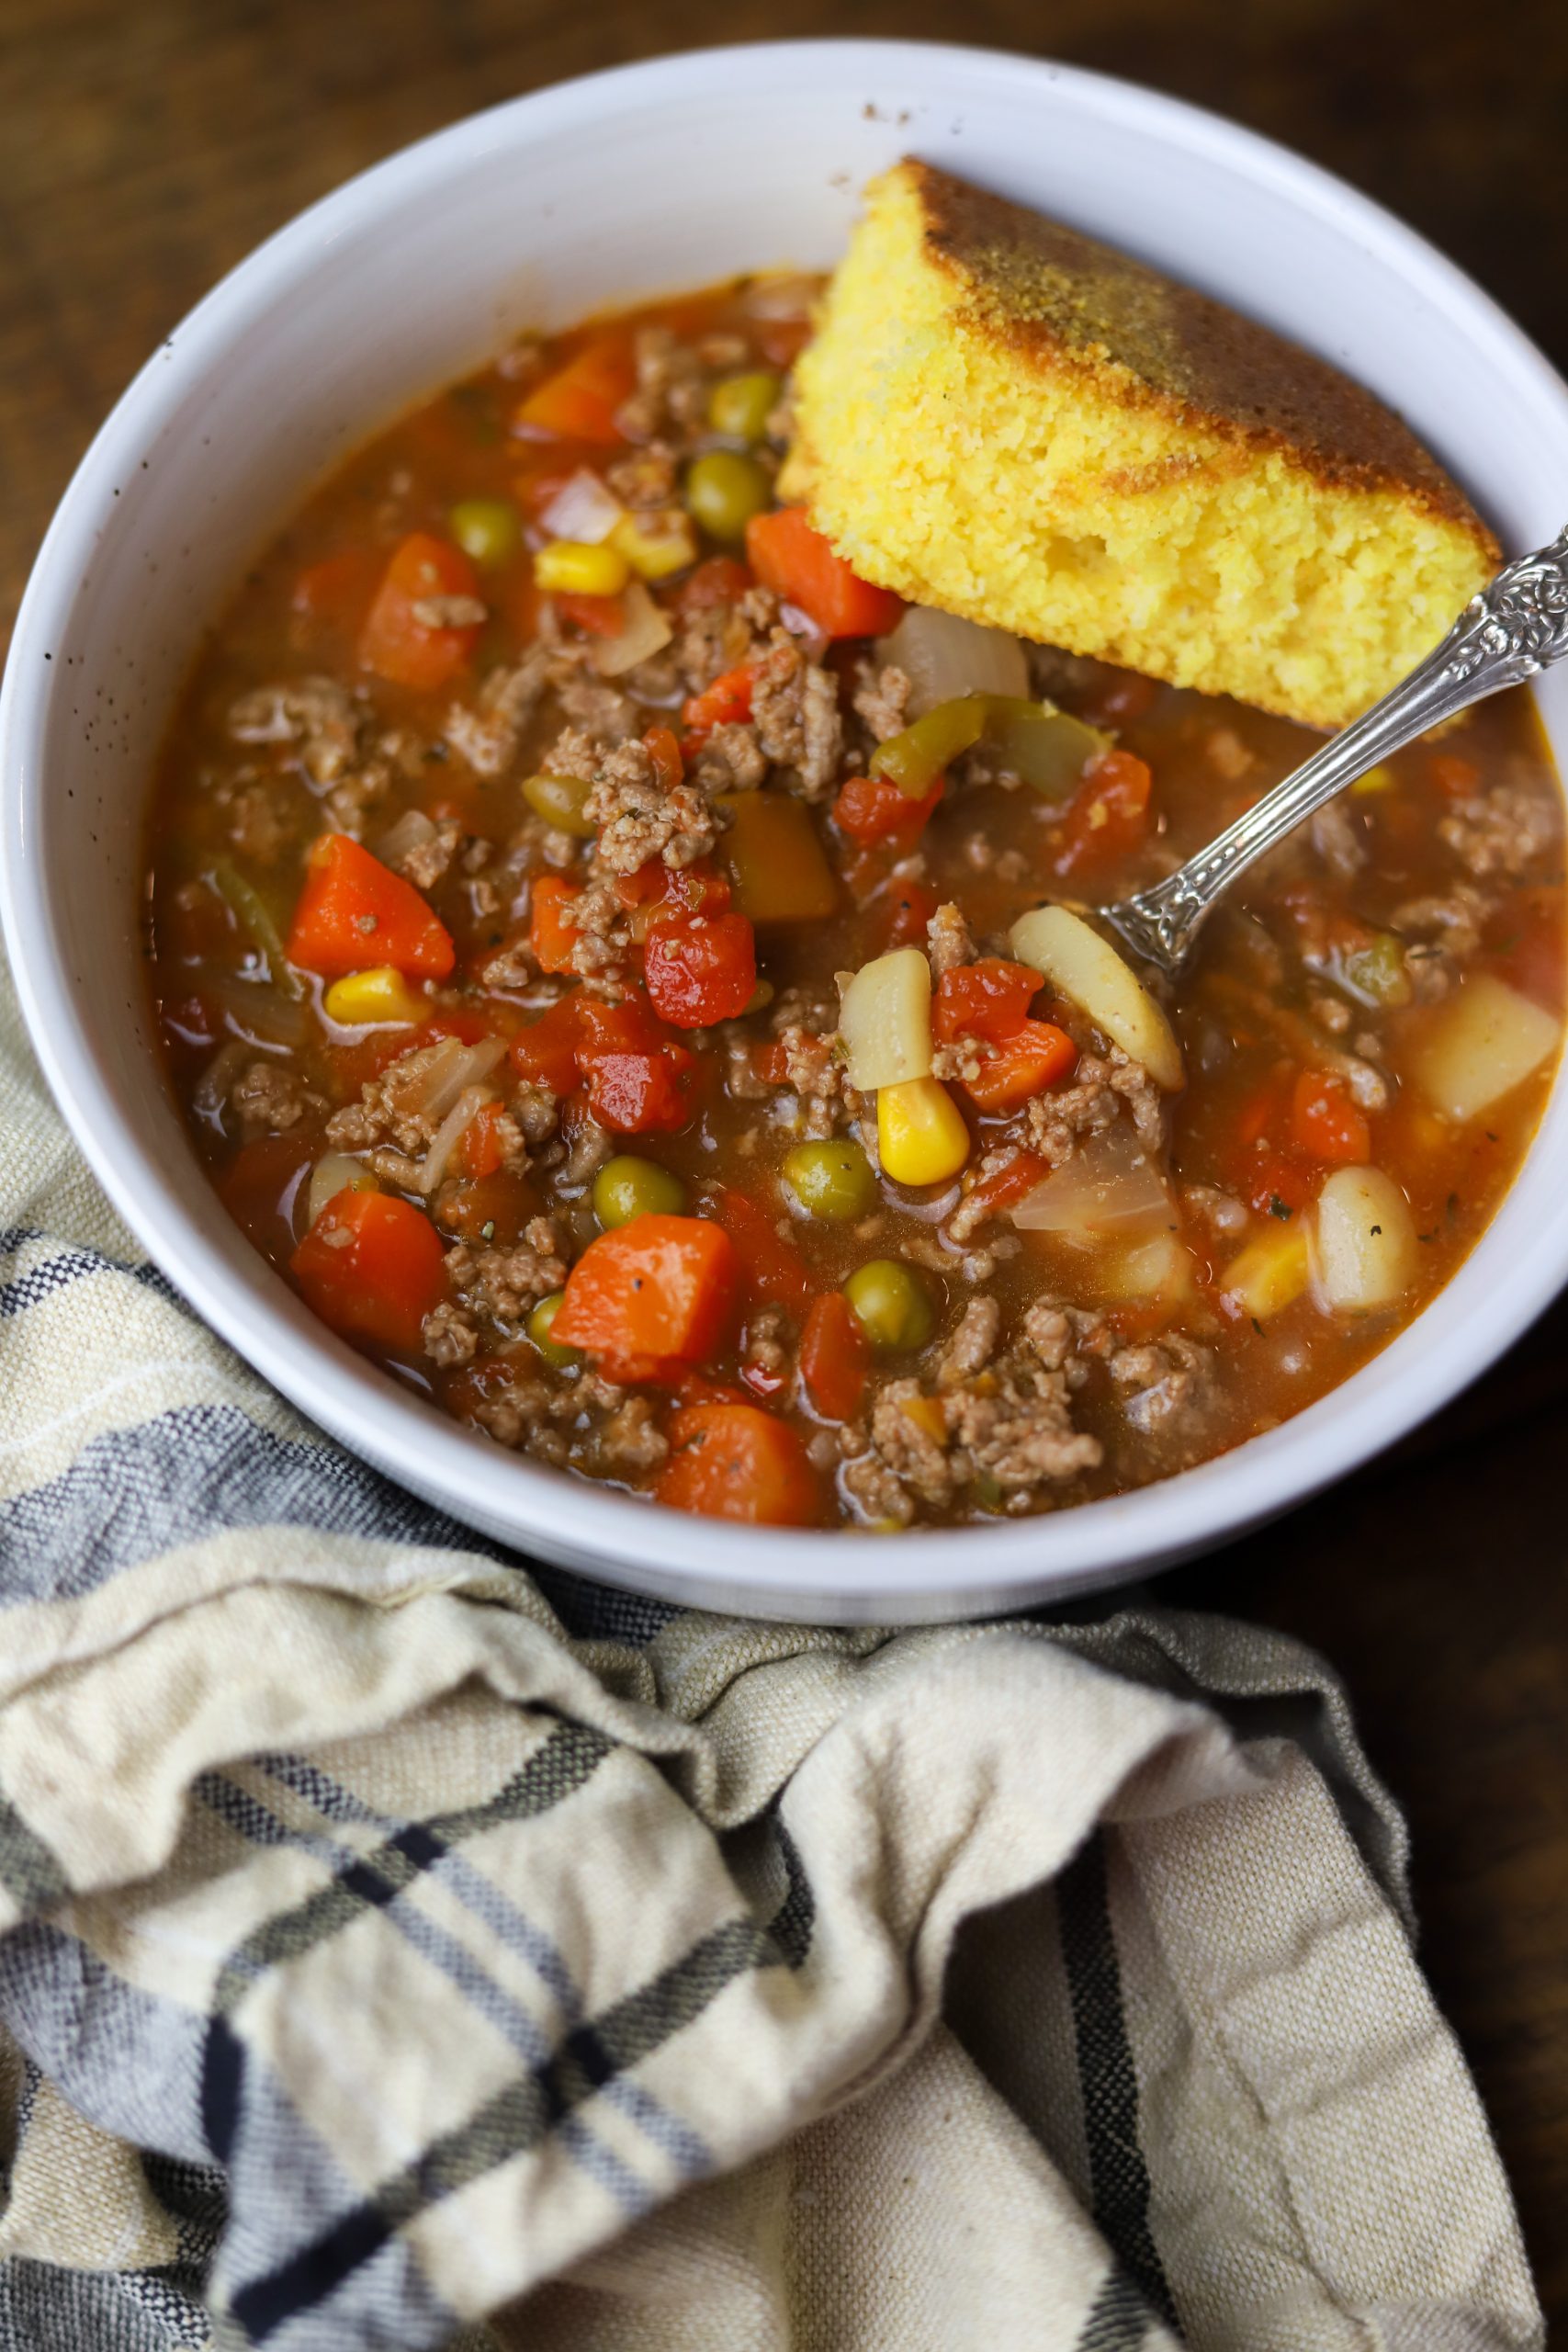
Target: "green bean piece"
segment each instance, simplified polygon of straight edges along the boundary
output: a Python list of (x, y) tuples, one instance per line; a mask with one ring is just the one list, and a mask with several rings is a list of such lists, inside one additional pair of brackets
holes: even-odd
[(830, 1222), (851, 1223), (868, 1214), (877, 1200), (877, 1186), (866, 1153), (859, 1143), (845, 1137), (803, 1142), (791, 1150), (784, 1162), (784, 1178), (800, 1208), (811, 1217)]
[(451, 510), (449, 519), (453, 537), (467, 555), (483, 569), (495, 570), (502, 568), (516, 555), (522, 545), (522, 522), (516, 508), (507, 500), (477, 497), (458, 503)]
[(685, 1189), (678, 1177), (657, 1163), (636, 1155), (621, 1154), (607, 1161), (595, 1177), (592, 1196), (593, 1208), (602, 1227), (607, 1230), (628, 1224), (640, 1216), (650, 1213), (680, 1215), (686, 1204)]
[(553, 1365), (563, 1368), (578, 1364), (582, 1359), (578, 1351), (552, 1340), (549, 1335), (557, 1315), (564, 1302), (564, 1292), (555, 1292), (539, 1301), (528, 1317), (525, 1327), (527, 1336), (544, 1359)]
[(211, 883), (230, 908), (240, 925), (267, 962), (270, 978), (286, 995), (299, 1001), (306, 993), (306, 983), (288, 961), (280, 930), (261, 895), (228, 856), (219, 856), (209, 870)]
[(752, 371), (724, 377), (715, 385), (710, 398), (708, 418), (714, 432), (756, 444), (767, 438), (768, 420), (777, 403), (781, 389), (780, 379), (768, 371)]
[(773, 486), (771, 475), (755, 458), (727, 450), (712, 450), (698, 458), (687, 471), (684, 491), (684, 502), (691, 515), (711, 537), (726, 543), (739, 543), (750, 519), (773, 505)]
[(870, 1261), (852, 1273), (842, 1288), (873, 1348), (879, 1352), (913, 1351), (926, 1345), (934, 1329), (935, 1315), (928, 1290), (917, 1272), (904, 1261), (886, 1259)]
[(558, 831), (583, 839), (594, 838), (597, 829), (584, 813), (592, 785), (578, 777), (538, 774), (525, 780), (522, 788), (525, 798), (532, 809)]

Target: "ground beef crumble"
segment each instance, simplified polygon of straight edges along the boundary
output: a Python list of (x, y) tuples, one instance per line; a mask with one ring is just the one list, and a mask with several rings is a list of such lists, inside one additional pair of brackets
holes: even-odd
[(832, 673), (809, 662), (787, 630), (774, 628), (768, 647), (754, 665), (752, 718), (761, 750), (770, 760), (792, 772), (799, 797), (815, 803), (825, 797), (836, 783), (844, 741), (838, 684)]
[(1438, 821), (1438, 834), (1471, 874), (1480, 878), (1494, 876), (1519, 877), (1552, 846), (1556, 832), (1555, 814), (1546, 797), (1534, 790), (1501, 784), (1467, 799)]
[(262, 1058), (250, 1063), (236, 1078), (229, 1091), (229, 1102), (247, 1138), (264, 1134), (282, 1134), (297, 1126), (310, 1110), (321, 1108), (321, 1100), (296, 1071)]
[(1072, 1158), (1080, 1139), (1108, 1129), (1123, 1102), (1131, 1113), (1140, 1141), (1151, 1153), (1164, 1148), (1165, 1112), (1163, 1098), (1145, 1069), (1114, 1046), (1106, 1057), (1082, 1054), (1071, 1083), (1033, 1097), (1025, 1109), (1026, 1141), (1055, 1168), (1064, 1166)]
[(713, 853), (724, 818), (693, 782), (668, 785), (660, 777), (652, 756), (640, 741), (627, 741), (605, 755), (597, 769), (585, 808), (585, 817), (600, 830), (595, 853), (600, 863), (616, 874), (631, 874), (656, 856), (671, 868), (682, 868)]

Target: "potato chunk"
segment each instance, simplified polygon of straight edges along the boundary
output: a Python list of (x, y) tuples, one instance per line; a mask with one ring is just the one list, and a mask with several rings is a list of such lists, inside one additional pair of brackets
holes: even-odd
[(1346, 1167), (1336, 1170), (1325, 1182), (1318, 1197), (1313, 1230), (1313, 1272), (1318, 1298), (1333, 1313), (1360, 1313), (1398, 1305), (1414, 1284), (1418, 1273), (1418, 1245), (1410, 1208), (1401, 1187), (1385, 1172), (1371, 1167)]
[(1556, 1051), (1562, 1033), (1557, 1018), (1492, 975), (1473, 972), (1438, 1012), (1414, 1059), (1418, 1083), (1436, 1108), (1457, 1124), (1472, 1120), (1520, 1084)]
[(1174, 1092), (1185, 1083), (1180, 1048), (1166, 1015), (1122, 956), (1087, 923), (1062, 906), (1050, 906), (1028, 911), (1014, 923), (1010, 941), (1017, 959), (1042, 971), (1049, 983), (1076, 1004), (1124, 1052), (1142, 1065), (1162, 1089)]
[(871, 1092), (929, 1075), (931, 1068), (931, 971), (926, 956), (916, 947), (890, 951), (863, 967), (843, 987), (840, 1027), (851, 1084), (862, 1091)]

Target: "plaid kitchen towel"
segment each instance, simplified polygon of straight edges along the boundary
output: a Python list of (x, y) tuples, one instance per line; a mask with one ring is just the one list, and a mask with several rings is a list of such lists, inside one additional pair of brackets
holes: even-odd
[(165, 2352), (208, 2345), (307, 2352), (456, 2346), (465, 2352), (1148, 2352), (1175, 2344), (1275, 2352), (1476, 2352), (1542, 2340), (1510, 2199), (1472, 2086), (1411, 1956), (1400, 1820), (1360, 1756), (1335, 1681), (1307, 1652), (1246, 1626), (1139, 1606), (1101, 1622), (840, 1634), (678, 1613), (524, 1570), (324, 1442), (186, 1312), (103, 1204), (47, 1101), (6, 997), (0, 1006), (0, 2344), (31, 2352)]

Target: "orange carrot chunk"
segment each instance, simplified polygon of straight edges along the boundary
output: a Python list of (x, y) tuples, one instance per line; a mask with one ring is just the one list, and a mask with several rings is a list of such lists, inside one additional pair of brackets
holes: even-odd
[(717, 1402), (690, 1406), (676, 1413), (671, 1424), (671, 1454), (654, 1485), (654, 1498), (673, 1509), (753, 1524), (800, 1527), (815, 1524), (822, 1513), (818, 1480), (799, 1435), (768, 1410), (750, 1404)]
[(722, 1344), (733, 1321), (742, 1282), (741, 1267), (728, 1236), (710, 1220), (651, 1212), (594, 1238), (572, 1269), (551, 1332), (553, 1340), (599, 1356), (615, 1379), (668, 1379), (671, 1367), (705, 1362)]
[(412, 1356), (421, 1351), (423, 1319), (446, 1295), (443, 1246), (428, 1218), (408, 1202), (377, 1193), (345, 1190), (328, 1204), (292, 1255), (291, 1270), (308, 1306), (339, 1335)]
[(319, 836), (306, 854), (306, 878), (295, 909), (287, 951), (290, 962), (327, 978), (378, 966), (391, 966), (407, 977), (444, 979), (451, 973), (457, 957), (453, 940), (418, 891), (346, 834)]
[(468, 663), (479, 634), (479, 623), (447, 623), (437, 617), (446, 599), (477, 599), (479, 582), (473, 565), (458, 548), (426, 532), (414, 532), (393, 552), (361, 630), (357, 650), (361, 665), (387, 681), (422, 692), (434, 692), (447, 684)]
[(828, 636), (835, 638), (883, 635), (893, 630), (903, 610), (903, 603), (895, 594), (864, 582), (809, 523), (802, 507), (786, 507), (754, 515), (747, 526), (747, 557), (759, 581), (804, 612)]
[(592, 340), (523, 400), (513, 416), (514, 428), (527, 435), (570, 439), (609, 446), (623, 438), (615, 423), (615, 413), (636, 386), (636, 370), (626, 335), (613, 333)]

